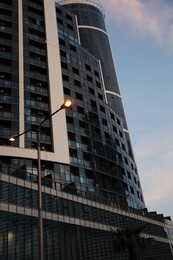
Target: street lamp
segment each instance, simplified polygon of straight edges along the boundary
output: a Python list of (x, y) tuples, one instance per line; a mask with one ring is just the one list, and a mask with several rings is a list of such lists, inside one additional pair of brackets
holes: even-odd
[(70, 108), (72, 107), (72, 103), (71, 100), (66, 100), (60, 107), (60, 108), (43, 120), (39, 125), (37, 129), (33, 129), (31, 128), (17, 135), (11, 137), (8, 139), (12, 142), (14, 141), (22, 135), (24, 135), (28, 132), (31, 131), (35, 131), (37, 136), (37, 156), (38, 170), (37, 168), (38, 174), (38, 220), (39, 224), (38, 228), (39, 236), (39, 260), (43, 260), (43, 226), (42, 207), (42, 199), (41, 180), (41, 166), (40, 141), (40, 136), (41, 128), (46, 120), (50, 119), (50, 118), (61, 110), (66, 108)]

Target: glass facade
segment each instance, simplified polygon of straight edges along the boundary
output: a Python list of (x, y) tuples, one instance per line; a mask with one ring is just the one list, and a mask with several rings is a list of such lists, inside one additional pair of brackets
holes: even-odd
[[(133, 154), (127, 129), (123, 107), (118, 84), (109, 42), (104, 23), (104, 16), (101, 10), (91, 4), (79, 3), (73, 3), (71, 5), (69, 0), (60, 2), (61, 7), (57, 5), (57, 9), (62, 10), (57, 13), (58, 30), (59, 34), (62, 71), (64, 78), (64, 89), (65, 97), (74, 97), (73, 111), (68, 111), (67, 120), (70, 154), (72, 170), (76, 171), (75, 178), (70, 179), (76, 183), (80, 182), (80, 188), (93, 192), (110, 199), (136, 208), (140, 208), (144, 207), (144, 203), (138, 173)], [(75, 16), (68, 12), (69, 10), (77, 16), (77, 21), (80, 41), (81, 45), (76, 41), (78, 35), (76, 30), (69, 30), (68, 25), (71, 21), (75, 25)], [(75, 50), (71, 51), (69, 47), (69, 37), (71, 45), (75, 46)], [(71, 15), (71, 20), (64, 21), (68, 15)], [(74, 74), (74, 67), (79, 72)], [(76, 85), (76, 81), (81, 83)], [(74, 173), (70, 172), (71, 177)], [(107, 94), (106, 90), (110, 91)], [(111, 94), (112, 92), (118, 95)]]
[[(173, 245), (173, 225), (169, 218), (165, 218), (154, 213), (149, 213), (145, 210), (138, 210), (118, 204), (108, 200), (102, 200), (98, 197), (94, 197), (86, 193), (81, 190), (81, 195), (77, 194), (75, 188), (66, 186), (61, 183), (43, 179), (42, 188), (43, 220), (44, 260), (52, 260), (56, 259), (63, 260), (77, 259), (81, 260), (86, 259), (91, 259), (95, 260), (100, 259), (127, 259), (127, 252), (119, 254), (115, 253), (112, 248), (112, 237), (111, 228), (124, 227), (145, 225), (144, 236), (151, 237), (155, 240), (148, 251), (137, 251), (138, 259), (173, 259), (172, 249)], [(37, 202), (37, 178), (33, 175), (22, 170), (16, 169), (7, 165), (0, 164), (6, 174), (0, 174), (0, 218), (1, 222), (0, 231), (0, 255), (2, 260), (9, 259), (17, 260), (20, 259), (38, 259), (38, 224), (37, 211), (38, 207)], [(14, 173), (9, 175), (9, 171)]]

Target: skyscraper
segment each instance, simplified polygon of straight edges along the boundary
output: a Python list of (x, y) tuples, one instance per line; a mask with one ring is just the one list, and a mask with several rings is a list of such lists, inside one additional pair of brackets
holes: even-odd
[[(6, 259), (7, 255), (12, 259), (38, 259), (37, 240), (37, 210), (38, 206), (37, 193), (37, 147), (38, 143), (36, 132), (42, 121), (47, 118), (58, 109), (65, 99), (71, 99), (73, 104), (72, 110), (64, 110), (45, 121), (41, 128), (41, 161), (43, 214), (44, 246), (45, 259), (79, 259), (99, 259), (103, 256), (108, 259), (108, 253), (111, 249), (109, 226), (114, 225), (140, 224), (145, 221), (151, 224), (148, 233), (154, 235), (154, 218), (158, 221), (158, 236), (162, 237), (160, 247), (171, 260), (170, 246), (166, 239), (170, 235), (170, 231), (163, 231), (163, 226), (168, 225), (171, 231), (171, 221), (154, 215), (152, 221), (144, 211), (145, 206), (136, 164), (134, 158), (120, 92), (108, 35), (105, 26), (103, 9), (93, 1), (81, 0), (62, 1), (57, 4), (50, 0), (0, 0), (0, 7), (0, 64), (0, 141), (1, 205), (0, 217), (3, 224), (1, 228), (0, 255), (2, 259)], [(22, 135), (13, 143), (9, 143), (9, 137), (17, 135), (26, 131), (26, 135)], [(101, 238), (99, 243), (94, 241), (94, 237)], [(102, 251), (99, 244), (104, 243)], [(89, 240), (93, 240), (92, 247)], [(162, 243), (165, 238), (166, 244)]]
[[(56, 6), (56, 12), (54, 4), (41, 1), (34, 2), (34, 6), (23, 1), (23, 5), (19, 2), (18, 6), (12, 2), (13, 10), (9, 10), (10, 1), (6, 3), (7, 8), (5, 17), (2, 21), (1, 31), (2, 39), (1, 50), (2, 54), (1, 87), (2, 98), (1, 107), (1, 119), (2, 125), (1, 129), (2, 147), (1, 158), (2, 162), (24, 169), (28, 172), (37, 174), (36, 152), (37, 144), (36, 135), (34, 129), (48, 116), (55, 111), (65, 98), (73, 98), (73, 111), (62, 112), (43, 124), (41, 135), (42, 159), (42, 177), (48, 176), (52, 179), (75, 185), (76, 191), (81, 190), (91, 192), (109, 199), (137, 208), (144, 208), (144, 202), (136, 165), (133, 155), (115, 69), (108, 36), (105, 28), (103, 11), (99, 6), (91, 1), (71, 1), (64, 1), (59, 3), (77, 15), (68, 15), (65, 20)], [(7, 137), (21, 133), (30, 129), (34, 130), (22, 136), (10, 147)], [(59, 42), (57, 35), (57, 29), (59, 34)]]
[[(93, 170), (98, 181), (98, 186), (103, 194), (107, 197), (120, 202), (126, 203), (130, 206), (138, 208), (144, 207), (143, 197), (136, 165), (133, 154), (125, 115), (121, 95), (119, 88), (113, 56), (111, 50), (111, 46), (104, 22), (104, 12), (101, 6), (92, 1), (70, 1), (66, 0), (58, 3), (76, 15), (78, 26), (79, 42), (81, 46), (99, 60), (102, 83), (101, 88), (103, 92), (101, 97), (98, 88), (98, 79), (94, 77), (91, 85), (96, 85), (93, 95), (90, 95), (90, 101), (95, 99), (97, 105), (95, 111), (94, 111), (98, 118), (99, 124), (95, 125), (100, 128), (101, 137), (97, 144), (93, 144), (93, 151), (95, 148), (95, 152), (93, 156), (94, 160), (98, 162)], [(83, 82), (83, 84), (88, 85), (88, 80)], [(99, 165), (105, 162), (105, 166)], [(101, 187), (102, 183), (104, 183), (102, 189)]]

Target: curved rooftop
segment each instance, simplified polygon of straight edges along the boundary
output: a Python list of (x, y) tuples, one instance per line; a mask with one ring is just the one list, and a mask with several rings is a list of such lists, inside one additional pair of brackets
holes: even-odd
[(62, 5), (75, 4), (84, 4), (93, 6), (99, 9), (103, 15), (103, 17), (105, 17), (105, 13), (103, 7), (99, 4), (91, 0), (65, 0), (57, 2), (59, 5), (64, 6)]

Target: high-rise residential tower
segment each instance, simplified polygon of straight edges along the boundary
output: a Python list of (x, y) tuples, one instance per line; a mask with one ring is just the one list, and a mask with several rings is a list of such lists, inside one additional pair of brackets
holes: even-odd
[[(105, 15), (102, 7), (94, 2), (92, 1), (85, 0), (71, 1), (65, 0), (58, 3), (76, 15), (77, 19), (77, 26), (79, 37), (79, 42), (81, 46), (99, 60), (102, 80), (102, 86), (104, 101), (99, 95), (97, 100), (97, 94), (98, 90), (97, 87), (95, 93), (97, 105), (97, 113), (99, 117), (100, 126), (101, 130), (106, 129), (103, 134), (102, 143), (107, 145), (109, 141), (112, 145), (111, 147), (105, 146), (106, 151), (113, 149), (109, 152), (117, 157), (112, 158), (106, 153), (101, 157), (105, 157), (107, 164), (113, 167), (113, 172), (108, 165), (102, 169), (104, 172), (102, 178), (107, 180), (107, 185), (105, 184), (105, 190), (109, 190), (110, 184), (116, 182), (120, 188), (120, 189), (125, 190), (125, 194), (112, 187), (111, 190), (117, 191), (117, 196), (113, 194), (107, 196), (115, 198), (123, 202), (127, 201), (130, 206), (139, 208), (144, 206), (143, 201), (142, 193), (136, 166), (132, 150), (129, 134), (120, 91), (116, 73), (115, 66), (108, 34), (107, 35), (104, 19)], [(96, 152), (98, 161), (102, 160), (99, 155), (99, 152)], [(111, 165), (113, 160), (116, 165)], [(96, 81), (96, 87), (97, 85), (97, 79)], [(104, 105), (105, 109), (102, 108)], [(121, 194), (119, 197), (118, 193)]]
[[(63, 1), (59, 4), (76, 15), (61, 16), (59, 6), (55, 7), (53, 1), (19, 1), (18, 4), (10, 0), (2, 3), (5, 9), (1, 22), (1, 86), (1, 110), (0, 114), (1, 126), (1, 162), (20, 168), (37, 175), (37, 156), (36, 152), (37, 142), (35, 130), (41, 122), (58, 108), (65, 98), (72, 98), (74, 108), (70, 111), (62, 112), (45, 122), (41, 130), (42, 164), (42, 177), (47, 176), (51, 179), (74, 185), (77, 193), (83, 190), (111, 200), (137, 208), (143, 208), (144, 204), (137, 169), (133, 155), (127, 126), (110, 45), (104, 22), (104, 14), (100, 6), (91, 1)], [(23, 135), (11, 145), (8, 140), (8, 136), (20, 134), (30, 128), (34, 130)]]
[[(136, 164), (134, 158), (117, 78), (116, 71), (108, 35), (106, 31), (104, 20), (104, 12), (100, 5), (88, 0), (67, 0), (56, 3), (52, 0), (0, 0), (0, 7), (0, 181), (0, 219), (2, 224), (0, 228), (0, 259), (38, 259), (38, 239), (37, 224), (38, 220), (37, 167), (37, 149), (38, 142), (36, 132), (42, 121), (49, 117), (41, 127), (41, 162), (44, 248), (44, 260), (61, 259), (59, 260), (113, 259), (114, 254), (111, 247), (110, 226), (140, 225), (144, 223), (148, 223), (147, 235), (158, 236), (159, 254), (164, 251), (166, 256), (171, 258), (172, 228), (172, 222), (155, 214), (151, 217), (146, 210)], [(73, 104), (72, 110), (63, 110), (54, 116), (50, 117), (61, 105), (65, 99), (71, 99)], [(9, 137), (25, 132), (14, 143), (10, 143)], [(154, 247), (153, 256), (157, 255)]]

